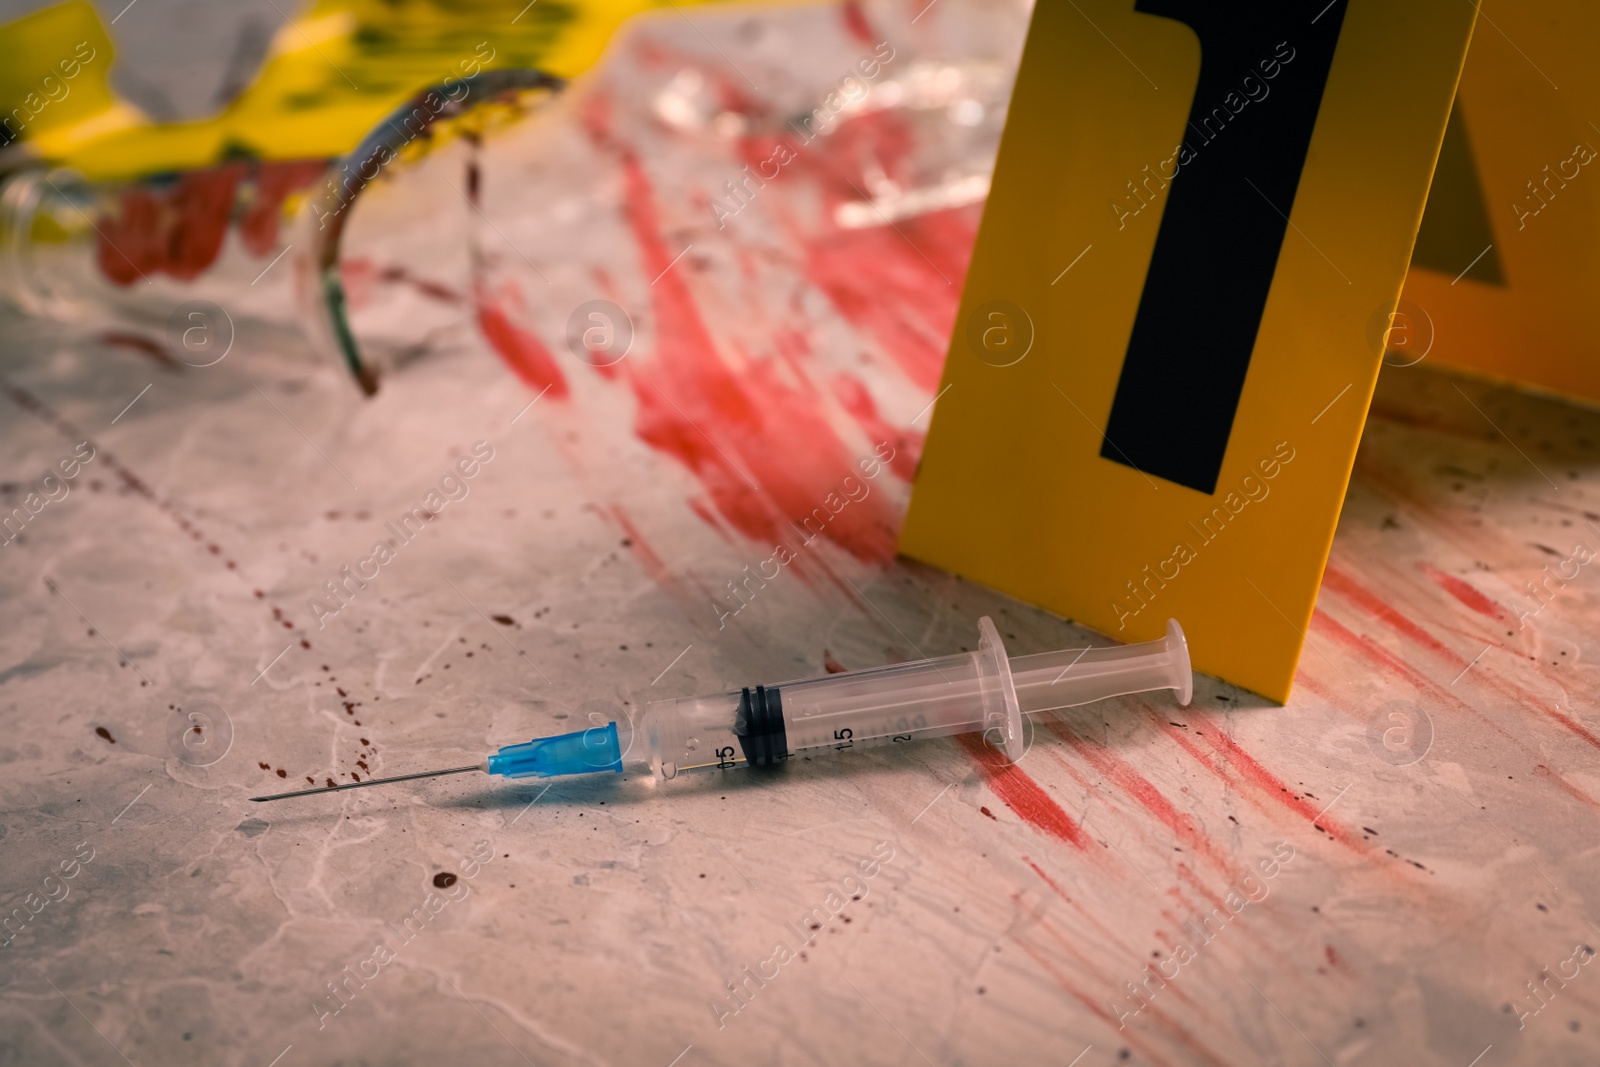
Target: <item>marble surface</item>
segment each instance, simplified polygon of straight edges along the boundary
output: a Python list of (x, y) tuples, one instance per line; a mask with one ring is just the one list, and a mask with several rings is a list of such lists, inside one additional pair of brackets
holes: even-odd
[[(725, 229), (707, 206), (781, 106), (719, 103), (751, 124), (697, 129), (665, 94), (683, 70), (713, 71), (717, 54), (764, 82), (796, 53), (795, 99), (835, 78), (882, 34), (912, 61), (959, 53), (972, 11), (949, 0), (913, 25), (899, 6), (781, 15), (806, 48), (762, 46), (758, 19), (667, 15), (641, 30), (545, 134), (569, 165), (541, 178), (569, 193), (522, 209), (496, 185), (492, 145), (484, 205), (514, 247), (485, 268), (523, 293), (506, 305), (554, 361), (531, 364), (473, 337), (388, 375), (371, 401), (280, 333), (248, 327), (215, 367), (164, 366), (75, 327), (5, 317), (0, 327), (0, 501), (8, 512), (83, 441), (95, 456), (0, 555), (0, 912), (0, 1064), (917, 1064), (1588, 1064), (1600, 1059), (1596, 820), (1600, 734), (1596, 575), (1581, 557), (1600, 545), (1600, 415), (1417, 367), (1384, 371), (1291, 702), (1283, 708), (1201, 676), (1192, 706), (1135, 697), (1037, 718), (1025, 759), (1008, 771), (980, 746), (946, 740), (668, 784), (611, 778), (525, 785), (471, 775), (257, 806), (246, 798), (280, 788), (474, 762), (488, 748), (637, 710), (644, 700), (970, 649), (978, 615), (994, 616), (1014, 655), (1106, 639), (891, 553), (921, 432), (979, 204), (848, 230), (837, 210), (879, 158), (842, 139), (754, 197)], [(897, 457), (797, 564), (735, 602), (727, 589), (878, 444)], [(311, 605), (483, 441), (477, 470), (337, 613)], [(571, 358), (562, 333), (577, 298), (599, 294), (629, 309), (639, 335), (627, 358), (606, 372)], [(534, 242), (538, 210), (603, 235), (584, 245)], [(1014, 49), (1023, 15), (1015, 11), (965, 57)], [(519, 263), (552, 269), (549, 291), (535, 289)]]

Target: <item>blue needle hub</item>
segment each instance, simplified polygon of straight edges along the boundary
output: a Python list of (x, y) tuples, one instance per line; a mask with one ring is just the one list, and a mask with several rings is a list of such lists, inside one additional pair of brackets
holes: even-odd
[(535, 739), (501, 748), (487, 759), (488, 773), (510, 778), (549, 777), (611, 770), (620, 773), (623, 769), (616, 722), (602, 726), (581, 731)]

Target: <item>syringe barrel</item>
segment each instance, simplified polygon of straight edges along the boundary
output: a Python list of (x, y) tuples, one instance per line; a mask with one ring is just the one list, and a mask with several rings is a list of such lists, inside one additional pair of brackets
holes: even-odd
[(682, 771), (770, 764), (813, 751), (841, 750), (981, 729), (982, 706), (977, 652), (716, 694), (652, 702), (647, 704), (638, 737), (652, 770), (669, 779)]
[(842, 751), (874, 744), (900, 743), (922, 738), (972, 732), (984, 728), (979, 653), (972, 652), (866, 670), (842, 673), (778, 686), (784, 711), (785, 727), (791, 752)]
[(1177, 689), (1180, 704), (1189, 703), (1193, 680), (1183, 631), (1171, 620), (1165, 638), (1136, 645), (1071, 649), (1007, 659), (998, 633), (988, 619), (982, 619), (979, 651), (766, 686), (648, 703), (627, 761), (646, 763), (661, 777), (672, 778), (682, 771), (773, 764), (794, 756), (904, 742), (930, 737), (982, 731), (1013, 760), (1021, 757), (1021, 714), (1079, 705), (1111, 697), (1164, 689)]

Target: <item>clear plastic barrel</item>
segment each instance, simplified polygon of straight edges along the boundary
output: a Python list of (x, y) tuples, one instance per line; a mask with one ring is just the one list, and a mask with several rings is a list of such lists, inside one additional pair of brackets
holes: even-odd
[(639, 729), (624, 763), (646, 763), (658, 777), (669, 779), (683, 771), (732, 768), (746, 763), (739, 737), (734, 733), (743, 692), (721, 693), (648, 703)]
[(647, 762), (659, 777), (672, 778), (682, 771), (770, 764), (795, 756), (980, 731), (1014, 761), (1022, 752), (1021, 715), (1147, 691), (1174, 689), (1183, 705), (1191, 698), (1192, 678), (1185, 638), (1176, 621), (1169, 621), (1166, 637), (1137, 645), (1072, 649), (1008, 659), (991, 621), (981, 618), (979, 651), (716, 694), (650, 702), (641, 721), (640, 750), (631, 754), (631, 763)]
[(902, 743), (913, 739), (977, 731), (983, 727), (983, 705), (978, 653), (974, 652), (779, 685), (789, 748), (795, 754), (821, 750), (844, 751), (873, 744)]

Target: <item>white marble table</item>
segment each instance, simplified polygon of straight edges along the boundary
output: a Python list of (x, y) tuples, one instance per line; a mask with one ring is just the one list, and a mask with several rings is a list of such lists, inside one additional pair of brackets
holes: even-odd
[[(277, 335), (245, 333), (215, 368), (165, 367), (78, 329), (8, 317), (0, 322), (0, 503), (8, 510), (84, 440), (95, 457), (0, 553), (0, 831), (0, 1064), (916, 1064), (1591, 1064), (1600, 1059), (1596, 878), (1600, 751), (1596, 574), (1586, 565), (1534, 605), (1523, 588), (1600, 543), (1600, 415), (1417, 368), (1385, 371), (1291, 703), (1284, 708), (1202, 677), (1192, 707), (1135, 697), (1040, 718), (1023, 763), (1006, 771), (981, 748), (945, 740), (670, 784), (565, 778), (547, 788), (468, 776), (256, 806), (247, 797), (281, 788), (473, 762), (487, 748), (572, 727), (644, 700), (972, 648), (977, 615), (992, 614), (1016, 654), (1106, 639), (891, 553), (934, 387), (926, 351), (952, 316), (977, 204), (847, 232), (822, 224), (844, 150), (771, 183), (721, 232), (706, 206), (747, 146), (651, 120), (658, 92), (714, 39), (750, 66), (778, 62), (741, 15), (692, 27), (672, 15), (626, 44), (603, 131), (573, 112), (556, 138), (572, 167), (570, 224), (600, 235), (585, 249), (529, 246), (491, 183), (485, 206), (556, 280), (528, 309), (566, 384), (542, 398), (475, 340), (391, 374), (372, 401)], [(882, 442), (898, 457), (839, 524), (728, 615), (727, 586), (774, 553), (763, 531), (795, 520)], [(335, 615), (307, 607), (481, 441), (494, 455)], [(577, 364), (562, 348), (563, 318), (588, 287), (632, 309), (638, 345), (613, 374)], [(966, 15), (871, 10), (869, 27), (925, 58)], [(203, 700), (221, 709), (233, 735), (225, 756), (204, 768), (168, 735)], [(872, 46), (834, 15), (806, 30), (805, 62), (822, 71)]]

